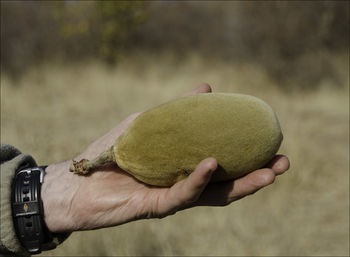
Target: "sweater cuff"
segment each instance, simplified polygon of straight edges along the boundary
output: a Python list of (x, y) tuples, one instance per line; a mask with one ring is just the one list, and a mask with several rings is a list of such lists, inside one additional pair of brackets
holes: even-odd
[(11, 185), (15, 175), (16, 170), (23, 166), (33, 167), (37, 166), (35, 161), (30, 155), (21, 154), (17, 149), (13, 148), (13, 151), (8, 151), (11, 147), (5, 147), (7, 151), (5, 153), (3, 145), (1, 148), (1, 187), (1, 212), (0, 219), (1, 223), (0, 228), (0, 249), (2, 253), (8, 252), (23, 256), (29, 256), (29, 254), (21, 245), (16, 235), (16, 234), (13, 222), (11, 204)]

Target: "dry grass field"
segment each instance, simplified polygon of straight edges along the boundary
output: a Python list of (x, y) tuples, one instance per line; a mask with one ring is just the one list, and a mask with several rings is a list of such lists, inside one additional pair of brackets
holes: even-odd
[(277, 178), (274, 184), (253, 195), (225, 207), (202, 207), (184, 211), (163, 219), (139, 221), (112, 228), (93, 231), (73, 233), (70, 238), (55, 250), (40, 254), (44, 256), (133, 256), (137, 255), (258, 256), (349, 256), (349, 95), (347, 62), (339, 62), (339, 76), (344, 83), (344, 87), (334, 87), (331, 81), (324, 81), (319, 89), (308, 92), (285, 92), (260, 68), (253, 65), (231, 65), (194, 57), (177, 63), (170, 58), (158, 59), (154, 57), (144, 58), (138, 57), (137, 61), (124, 59), (116, 68), (109, 68), (95, 62), (78, 65), (49, 65), (41, 67), (34, 67), (15, 83), (3, 75), (1, 79), (1, 142), (13, 144), (24, 152), (32, 154), (41, 165), (70, 159), (82, 152), (89, 143), (101, 136), (131, 113), (148, 109), (178, 96), (204, 82), (211, 84), (214, 92), (246, 93), (262, 98), (276, 110), (285, 137), (280, 152), (287, 155), (291, 162), (291, 169), (285, 174)]

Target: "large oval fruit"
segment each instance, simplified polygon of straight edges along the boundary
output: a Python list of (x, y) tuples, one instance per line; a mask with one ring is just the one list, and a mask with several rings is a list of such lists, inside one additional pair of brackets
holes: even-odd
[(278, 150), (282, 140), (282, 135), (278, 120), (272, 108), (262, 100), (252, 96), (237, 94), (213, 93), (209, 94), (199, 94), (182, 97), (147, 111), (136, 118), (123, 135), (119, 137), (113, 148), (115, 160), (120, 167), (138, 179), (148, 184), (160, 186), (170, 186), (189, 175), (200, 161), (208, 157), (214, 157), (218, 162), (218, 168), (213, 174), (211, 182), (228, 180), (236, 178), (262, 167), (270, 161)]

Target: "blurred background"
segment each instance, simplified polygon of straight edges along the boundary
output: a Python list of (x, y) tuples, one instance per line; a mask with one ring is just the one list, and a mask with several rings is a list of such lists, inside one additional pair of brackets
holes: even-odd
[(69, 239), (53, 251), (43, 252), (43, 256), (153, 255), (302, 256), (349, 256), (349, 2), (343, 1), (132, 1), (1, 1), (1, 142), (15, 145), (24, 152), (32, 154), (40, 165), (71, 159), (83, 151), (91, 142), (104, 134), (130, 114), (148, 109), (177, 97), (204, 82), (210, 83), (214, 92), (241, 93), (250, 94), (263, 99), (274, 108), (280, 121), (284, 137), (280, 152), (290, 157), (291, 169), (285, 174), (277, 178), (274, 184), (254, 195), (222, 208), (202, 207), (184, 211), (165, 219), (138, 221), (113, 228), (73, 233)]

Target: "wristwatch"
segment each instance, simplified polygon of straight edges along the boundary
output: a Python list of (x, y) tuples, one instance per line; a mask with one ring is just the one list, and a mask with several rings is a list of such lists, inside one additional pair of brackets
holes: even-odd
[(23, 168), (18, 170), (12, 183), (11, 201), (12, 205), (12, 214), (16, 233), (19, 240), (22, 245), (29, 253), (34, 254), (40, 253), (44, 244), (50, 243), (52, 240), (52, 235), (47, 228), (43, 219), (43, 208), (41, 198), (41, 185), (43, 182), (46, 166), (39, 166), (41, 167), (27, 168)]

